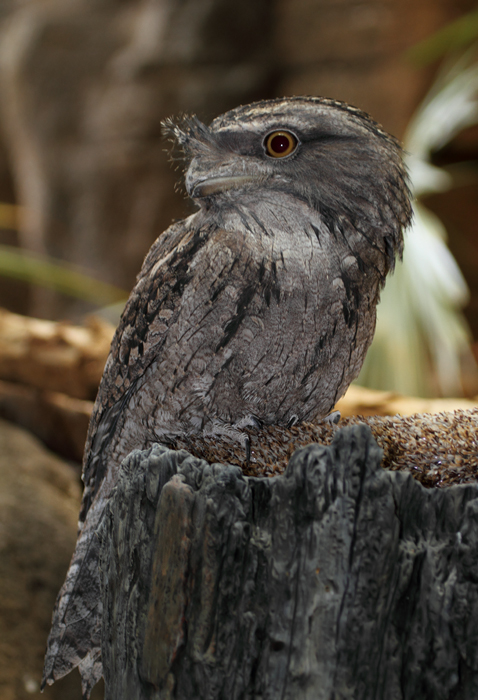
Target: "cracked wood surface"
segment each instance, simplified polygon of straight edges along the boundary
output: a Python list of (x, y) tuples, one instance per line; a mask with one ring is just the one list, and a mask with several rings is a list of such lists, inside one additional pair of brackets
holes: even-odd
[(104, 615), (102, 652), (106, 685), (106, 700), (258, 699), (373, 700), (470, 700), (478, 696), (478, 641), (475, 633), (478, 604), (477, 553), (478, 487), (473, 484), (440, 489), (425, 489), (408, 474), (381, 469), (381, 452), (367, 426), (358, 424), (338, 431), (331, 446), (313, 444), (295, 452), (284, 475), (268, 478), (245, 477), (239, 467), (207, 463), (182, 451), (174, 452), (159, 445), (133, 453), (125, 460), (117, 490), (109, 505), (100, 529)]

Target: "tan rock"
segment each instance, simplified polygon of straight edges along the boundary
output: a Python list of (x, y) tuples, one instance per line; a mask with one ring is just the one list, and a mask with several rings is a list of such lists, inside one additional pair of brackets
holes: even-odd
[[(80, 700), (81, 694), (78, 674), (72, 674), (41, 694), (39, 688), (44, 654), (54, 601), (64, 578), (76, 538), (76, 528), (81, 490), (78, 472), (45, 449), (37, 440), (25, 431), (4, 421), (0, 422), (0, 700), (26, 700), (30, 698), (57, 700)], [(97, 700), (103, 696), (100, 688), (96, 695)]]

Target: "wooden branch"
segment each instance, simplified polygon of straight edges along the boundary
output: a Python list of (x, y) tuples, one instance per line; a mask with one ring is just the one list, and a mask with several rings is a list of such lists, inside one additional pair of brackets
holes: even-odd
[(27, 429), (44, 442), (47, 447), (68, 459), (81, 463), (89, 421), (93, 406), (93, 402), (70, 397), (63, 393), (44, 391), (34, 387), (0, 380), (0, 417), (18, 424)]
[(426, 398), (401, 395), (394, 391), (382, 391), (370, 389), (352, 384), (348, 389), (345, 395), (337, 402), (335, 409), (339, 410), (343, 418), (351, 416), (379, 416), (410, 415), (432, 413), (449, 412), (459, 410), (470, 410), (478, 405), (478, 396), (473, 399), (459, 398)]
[[(114, 331), (114, 327), (96, 317), (88, 318), (84, 326), (25, 317), (0, 309), (0, 417), (13, 421), (30, 430), (50, 448), (68, 459), (81, 462), (89, 419)], [(337, 405), (343, 417), (360, 415), (373, 417), (399, 414), (406, 415), (419, 411), (437, 412), (458, 409), (472, 409), (478, 402), (464, 399), (420, 399), (412, 397), (402, 397), (392, 392), (382, 392), (351, 386)], [(301, 425), (290, 433), (298, 445), (313, 441), (326, 439), (326, 435), (310, 436), (310, 430)], [(276, 446), (271, 450), (262, 432), (262, 450), (276, 460), (279, 456)], [(209, 459), (209, 455), (201, 454), (208, 445), (200, 440), (199, 456)], [(228, 462), (230, 458), (226, 455), (217, 455), (214, 460)], [(282, 430), (276, 427), (269, 430), (281, 439)], [(375, 437), (380, 441), (372, 424)], [(195, 449), (192, 442), (188, 449)]]
[(478, 485), (455, 486), (445, 489), (424, 489), (409, 473), (384, 471), (380, 466), (381, 452), (366, 425), (339, 429), (331, 446), (311, 445), (295, 452), (284, 475), (271, 478), (245, 477), (239, 467), (214, 464), (156, 445), (148, 451), (132, 453), (124, 463), (120, 481), (100, 528), (103, 599), (103, 659), (107, 700), (240, 700), (309, 700), (352, 699), (357, 700), (470, 700), (478, 696)]
[(0, 309), (0, 379), (49, 391), (60, 392), (79, 399), (94, 399), (104, 368), (114, 330), (111, 325), (95, 317), (90, 318), (85, 326), (75, 326), (69, 323), (55, 322), (25, 317)]

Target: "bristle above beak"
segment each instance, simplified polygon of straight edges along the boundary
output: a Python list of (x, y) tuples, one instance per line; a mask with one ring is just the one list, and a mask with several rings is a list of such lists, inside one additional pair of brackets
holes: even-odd
[(191, 158), (209, 148), (213, 140), (210, 130), (194, 115), (184, 115), (181, 119), (175, 120), (168, 118), (161, 123), (163, 134), (171, 140), (175, 145), (179, 145), (184, 152), (186, 158)]

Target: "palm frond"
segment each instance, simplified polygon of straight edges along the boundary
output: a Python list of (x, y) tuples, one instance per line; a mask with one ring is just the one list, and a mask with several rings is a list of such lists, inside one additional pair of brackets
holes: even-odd
[(444, 69), (409, 124), (404, 140), (412, 189), (415, 196), (413, 222), (407, 233), (403, 260), (387, 283), (378, 308), (376, 333), (357, 383), (376, 389), (392, 389), (405, 394), (426, 396), (439, 394), (449, 396), (462, 394), (461, 364), (464, 359), (472, 365), (471, 335), (462, 311), (469, 298), (468, 288), (461, 272), (446, 244), (447, 234), (442, 222), (419, 201), (424, 194), (449, 190), (453, 185), (451, 174), (431, 163), (432, 153), (445, 145), (463, 129), (478, 122), (478, 64), (469, 65), (469, 57), (462, 57)]

